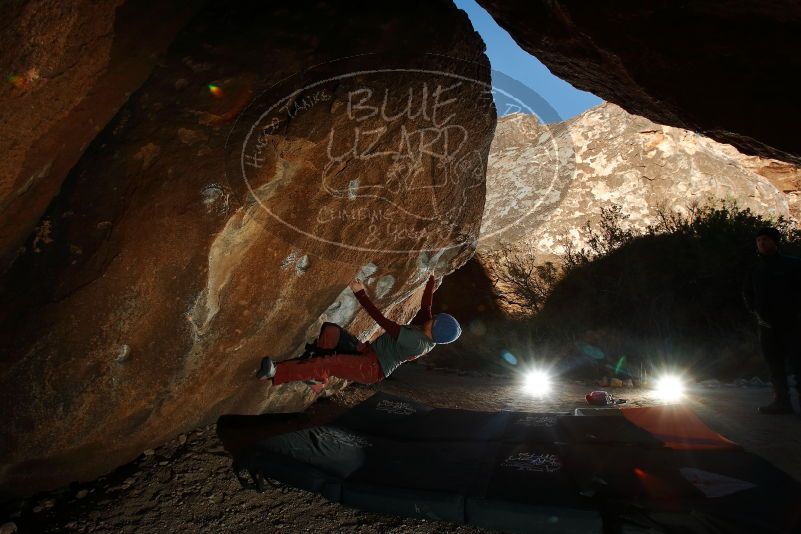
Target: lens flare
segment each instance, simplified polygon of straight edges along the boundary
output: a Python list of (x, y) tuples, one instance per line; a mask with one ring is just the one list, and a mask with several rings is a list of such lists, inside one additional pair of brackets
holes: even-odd
[(223, 92), (221, 88), (218, 86), (213, 84), (209, 84), (208, 86), (209, 90), (213, 96), (217, 98), (221, 98), (223, 96)]
[(502, 357), (504, 361), (511, 365), (517, 365), (518, 361), (516, 357), (512, 353), (508, 351), (504, 351), (502, 354)]
[(17, 75), (8, 75), (7, 78), (8, 81), (17, 88), (24, 88), (27, 84), (27, 80), (23, 76)]
[(551, 391), (552, 383), (551, 378), (547, 372), (540, 370), (532, 370), (527, 373), (524, 380), (524, 388), (526, 392), (532, 395), (537, 395), (541, 396), (546, 394)]
[(676, 375), (665, 375), (656, 380), (654, 392), (657, 397), (668, 402), (674, 402), (680, 400), (684, 395), (685, 386), (681, 378)]

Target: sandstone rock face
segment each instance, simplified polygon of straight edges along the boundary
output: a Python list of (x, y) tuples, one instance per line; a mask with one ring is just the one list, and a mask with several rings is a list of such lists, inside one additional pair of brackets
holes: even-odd
[(732, 147), (732, 152), (735, 152), (735, 156), (744, 167), (766, 178), (779, 190), (785, 194), (791, 218), (797, 222), (801, 221), (801, 166), (794, 165), (782, 161), (751, 156), (747, 156), (738, 153)]
[(172, 2), (110, 0), (95, 2), (84, 0), (51, 1), (35, 0), (27, 2), (5, 2), (1, 5), (0, 56), (4, 79), (0, 91), (0, 194), (0, 271), (7, 266), (89, 143), (147, 77), (161, 54), (190, 16), (203, 2)]
[(484, 172), (495, 123), (493, 100), (486, 98), (489, 68), (482, 43), (465, 15), (448, 2), (357, 4), (298, 2), (287, 8), (262, 2), (218, 2), (200, 12), (178, 37), (149, 79), (91, 145), (72, 172), (3, 282), (0, 324), (2, 419), (0, 483), (4, 494), (22, 494), (103, 473), (179, 433), (224, 414), (300, 409), (313, 398), (302, 385), (272, 387), (253, 378), (261, 358), (268, 354), (280, 360), (296, 355), (324, 319), (345, 325), (367, 338), (378, 330), (359, 309), (347, 285), (355, 275), (365, 279), (379, 307), (396, 320), (408, 320), (419, 303), (419, 293), (430, 271), (441, 277), (467, 261), (475, 249), (485, 197)]
[[(793, 189), (799, 170), (782, 162), (743, 155), (733, 148), (690, 131), (656, 124), (647, 119), (630, 114), (614, 104), (606, 103), (591, 109), (571, 120), (557, 125), (542, 125), (533, 116), (513, 115), (499, 119), (490, 155), (487, 177), (487, 202), (479, 250), (489, 251), (505, 242), (535, 254), (545, 260), (564, 254), (567, 243), (578, 249), (586, 245), (585, 223), (598, 223), (601, 208), (617, 204), (630, 216), (628, 224), (640, 230), (656, 222), (659, 207), (686, 213), (692, 205), (724, 200), (770, 217), (798, 215), (789, 208), (796, 203), (774, 184)], [(510, 199), (518, 199), (516, 216), (519, 222), (493, 234), (493, 230), (504, 227), (505, 223), (498, 206), (511, 205)], [(562, 153), (573, 151), (573, 156), (557, 159), (555, 147)]]
[(512, 2), (500, 0), (479, 0), (501, 26), (508, 30), (520, 46), (541, 60), (553, 73), (578, 87), (659, 123), (697, 131), (718, 141), (732, 144), (744, 153), (798, 163), (801, 159), (801, 140), (796, 132), (801, 116), (801, 110), (797, 104), (796, 74), (801, 67), (801, 3), (789, 0), (770, 2), (735, 1), (724, 4), (709, 0), (682, 2), (663, 0), (652, 2), (625, 1), (611, 6), (605, 3), (573, 0), (536, 0), (528, 2)]

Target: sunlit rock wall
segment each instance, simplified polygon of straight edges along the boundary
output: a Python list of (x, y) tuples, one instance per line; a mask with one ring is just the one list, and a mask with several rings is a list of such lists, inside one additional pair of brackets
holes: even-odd
[[(693, 207), (724, 201), (769, 217), (798, 217), (795, 183), (799, 168), (783, 162), (743, 155), (730, 145), (725, 145), (691, 131), (656, 124), (644, 118), (630, 114), (614, 104), (606, 103), (591, 109), (564, 123), (546, 126), (530, 115), (506, 116), (499, 120), (490, 155), (487, 178), (487, 202), (479, 251), (490, 251), (506, 244), (534, 254), (545, 260), (563, 255), (569, 246), (577, 250), (587, 245), (586, 223), (597, 230), (602, 208), (618, 205), (628, 218), (623, 224), (640, 231), (658, 222), (660, 209), (665, 213), (677, 212), (687, 215)], [(555, 146), (566, 156), (557, 159)]]

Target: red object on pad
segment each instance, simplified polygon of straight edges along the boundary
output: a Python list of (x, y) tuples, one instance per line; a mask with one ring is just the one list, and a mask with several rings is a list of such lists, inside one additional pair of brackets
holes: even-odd
[(615, 404), (614, 398), (606, 391), (593, 391), (585, 396), (586, 401), (591, 405), (605, 406)]
[(689, 407), (682, 405), (669, 405), (665, 406), (646, 407), (621, 410), (623, 416), (631, 422), (650, 433), (656, 438), (664, 442), (667, 448), (682, 450), (729, 449), (738, 449), (742, 447), (710, 429)]

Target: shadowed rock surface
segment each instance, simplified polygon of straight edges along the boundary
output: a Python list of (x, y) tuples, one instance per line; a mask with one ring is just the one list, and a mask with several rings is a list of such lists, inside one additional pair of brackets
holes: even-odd
[(538, 58), (556, 75), (577, 87), (624, 107), (629, 112), (645, 116), (656, 122), (697, 131), (718, 141), (732, 144), (745, 153), (801, 163), (801, 140), (796, 132), (801, 116), (797, 100), (797, 74), (801, 68), (801, 4), (791, 0), (768, 2), (749, 1), (719, 2), (705, 0), (689, 2), (628, 0), (610, 5), (603, 2), (585, 2), (577, 0), (537, 0), (531, 1), (479, 0), (500, 25), (508, 31), (521, 47)]
[[(182, 432), (226, 413), (242, 414), (303, 409), (315, 396), (301, 383), (271, 389), (253, 377), (261, 357), (269, 354), (279, 360), (294, 356), (325, 320), (347, 325), (366, 339), (376, 331), (345, 286), (357, 274), (366, 280), (379, 307), (396, 320), (410, 320), (429, 272), (441, 277), (465, 262), (473, 252), (484, 204), (484, 171), (495, 122), (495, 109), (485, 93), (490, 71), (482, 43), (465, 15), (448, 2), (391, 5), (302, 2), (286, 7), (257, 2), (210, 5), (181, 33), (149, 79), (101, 133), (71, 173), (3, 283), (0, 332), (2, 407), (2, 493), (19, 494), (95, 477)], [(325, 62), (366, 52), (378, 54), (348, 64)], [(355, 70), (383, 72), (347, 76)]]
[(58, 2), (35, 0), (26, 2), (3, 2), (0, 6), (0, 58), (4, 79), (0, 89), (0, 201), (0, 272), (8, 265), (46, 207), (58, 191), (65, 177), (92, 140), (147, 77), (177, 32), (205, 1), (176, 2), (108, 0), (101, 2), (70, 0)]

